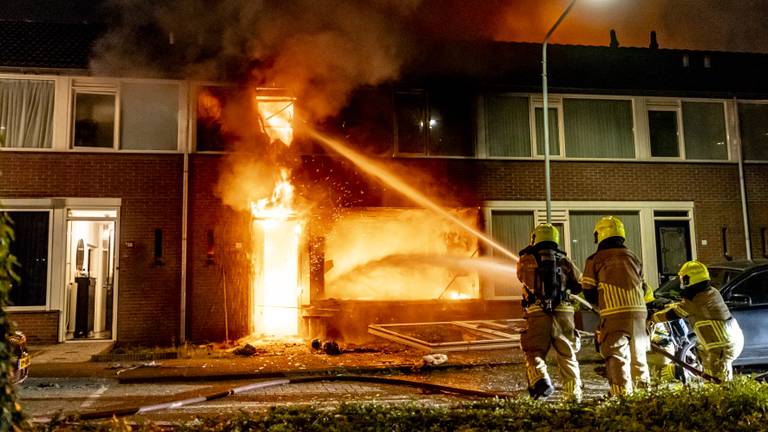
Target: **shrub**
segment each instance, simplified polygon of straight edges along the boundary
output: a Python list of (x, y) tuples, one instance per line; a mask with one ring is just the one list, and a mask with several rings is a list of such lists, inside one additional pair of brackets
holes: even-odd
[(13, 281), (19, 279), (15, 269), (18, 265), (18, 261), (10, 252), (10, 245), (14, 238), (10, 217), (5, 213), (0, 212), (0, 432), (19, 430), (24, 426), (24, 421), (20, 407), (16, 401), (15, 391), (11, 380), (13, 355), (11, 346), (8, 337), (13, 330), (12, 323), (6, 314), (5, 309), (9, 303), (9, 294)]
[[(721, 432), (763, 430), (768, 422), (768, 384), (757, 382), (746, 377), (740, 377), (733, 382), (721, 386), (709, 384), (705, 385), (652, 390), (637, 393), (629, 397), (587, 401), (582, 403), (551, 403), (528, 399), (504, 400), (492, 399), (443, 407), (419, 405), (345, 404), (331, 410), (302, 406), (280, 406), (261, 413), (242, 413), (206, 418), (202, 418), (176, 425), (174, 429), (186, 432), (263, 431), (277, 432), (298, 431), (337, 432), (398, 431), (512, 431), (519, 430), (545, 432), (550, 431), (653, 431), (688, 430)], [(73, 431), (109, 430), (116, 425), (113, 421), (96, 424), (87, 424), (62, 430)], [(134, 430), (154, 430), (150, 424), (140, 424)]]

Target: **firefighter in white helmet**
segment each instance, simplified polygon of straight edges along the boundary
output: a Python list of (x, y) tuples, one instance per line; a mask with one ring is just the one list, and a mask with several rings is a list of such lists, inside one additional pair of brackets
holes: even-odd
[(624, 245), (626, 237), (624, 226), (620, 219), (613, 216), (602, 217), (596, 224), (594, 231), (595, 241), (598, 245), (596, 253), (587, 258), (581, 282), (585, 297), (592, 303), (597, 303), (600, 310), (600, 322), (596, 331), (596, 337), (600, 353), (605, 360), (611, 395), (631, 394), (635, 386), (646, 387), (651, 381), (645, 353), (650, 349), (650, 341), (646, 330), (647, 308), (645, 302), (645, 295), (649, 289), (643, 279), (642, 264), (635, 254)]
[(707, 267), (699, 261), (693, 260), (683, 264), (678, 273), (682, 291), (683, 301), (669, 305), (652, 316), (653, 322), (662, 322), (679, 318), (686, 318), (697, 336), (697, 353), (705, 372), (724, 381), (732, 380), (732, 363), (741, 353), (744, 343), (743, 335), (737, 321), (732, 316), (718, 290), (711, 286), (711, 280)]
[(555, 391), (547, 371), (546, 356), (551, 346), (557, 352), (557, 362), (563, 382), (563, 390), (567, 399), (581, 400), (581, 384), (579, 366), (576, 358), (577, 344), (574, 322), (574, 308), (568, 297), (569, 293), (579, 294), (580, 290), (578, 271), (563, 251), (559, 250), (559, 232), (552, 224), (538, 224), (532, 233), (530, 245), (520, 252), (520, 258), (517, 265), (517, 277), (524, 284), (523, 293), (523, 306), (528, 327), (521, 335), (521, 344), (525, 355), (526, 369), (530, 395), (534, 398), (548, 397)]

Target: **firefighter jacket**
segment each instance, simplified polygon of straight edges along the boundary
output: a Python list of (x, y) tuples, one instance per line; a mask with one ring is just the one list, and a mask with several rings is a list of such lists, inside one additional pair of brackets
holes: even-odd
[(673, 303), (653, 315), (653, 321), (662, 322), (680, 318), (686, 318), (697, 336), (698, 343), (701, 348), (706, 350), (727, 346), (731, 343), (732, 336), (730, 330), (729, 321), (733, 319), (721, 295), (717, 289), (710, 287), (697, 293), (691, 298), (684, 298), (681, 302)]
[(621, 321), (635, 319), (647, 319), (647, 310), (644, 298), (648, 288), (643, 279), (642, 264), (632, 251), (627, 248), (621, 243), (608, 239), (601, 242), (597, 252), (588, 258), (585, 265), (581, 283), (586, 298), (593, 303), (597, 302), (600, 310), (601, 319), (615, 318)]
[(523, 306), (528, 314), (545, 313), (542, 307), (541, 299), (537, 298), (534, 292), (536, 281), (538, 264), (536, 254), (546, 255), (551, 254), (556, 257), (561, 277), (560, 285), (563, 293), (563, 297), (555, 308), (554, 312), (574, 312), (573, 304), (567, 297), (567, 293), (576, 294), (581, 293), (581, 287), (579, 283), (580, 272), (567, 257), (565, 252), (558, 250), (555, 242), (543, 242), (537, 245), (528, 246), (519, 253), (520, 257), (517, 266), (517, 277), (523, 284)]

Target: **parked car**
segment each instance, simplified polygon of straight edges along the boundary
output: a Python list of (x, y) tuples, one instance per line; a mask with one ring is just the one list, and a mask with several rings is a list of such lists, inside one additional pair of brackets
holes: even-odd
[[(720, 291), (727, 306), (739, 324), (743, 332), (745, 341), (744, 349), (734, 365), (740, 366), (762, 364), (768, 364), (768, 260), (757, 260), (755, 261), (733, 261), (708, 265), (712, 285)], [(654, 293), (659, 302), (680, 300), (680, 284), (676, 277), (661, 285)]]
[(26, 336), (21, 332), (17, 331), (8, 337), (8, 339), (11, 345), (13, 366), (12, 377), (12, 383), (19, 384), (27, 378), (28, 374), (28, 370), (30, 363), (30, 355), (27, 350), (26, 345)]

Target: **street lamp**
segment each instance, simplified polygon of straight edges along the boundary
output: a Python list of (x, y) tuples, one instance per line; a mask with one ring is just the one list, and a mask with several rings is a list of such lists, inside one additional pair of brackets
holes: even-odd
[(547, 45), (549, 39), (568, 14), (576, 2), (576, 0), (571, 0), (561, 15), (547, 33), (542, 44), (542, 70), (543, 116), (544, 142), (545, 172), (546, 206), (546, 219), (547, 223), (551, 224), (551, 192), (550, 169), (549, 129), (548, 124), (548, 98), (547, 75)]

